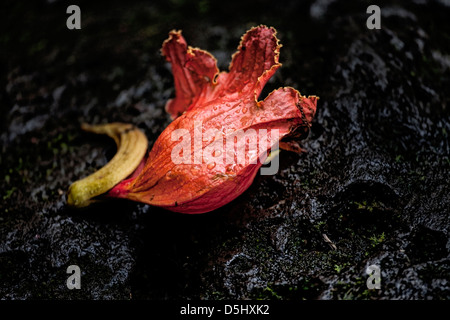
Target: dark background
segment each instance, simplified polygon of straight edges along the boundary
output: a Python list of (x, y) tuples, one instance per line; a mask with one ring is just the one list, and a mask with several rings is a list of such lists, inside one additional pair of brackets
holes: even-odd
[[(449, 183), (449, 146), (450, 30), (448, 1), (346, 1), (342, 0), (292, 1), (54, 1), (1, 1), (0, 38), (0, 299), (148, 299), (152, 300), (175, 299), (446, 299), (450, 298)], [(80, 122), (101, 123), (116, 121), (133, 123), (145, 131), (151, 145), (170, 121), (163, 106), (174, 94), (172, 75), (159, 50), (171, 29), (181, 29), (189, 45), (208, 50), (217, 57), (220, 68), (225, 71), (244, 31), (260, 24), (276, 27), (282, 45), (280, 59), (283, 65), (265, 88), (263, 95), (281, 86), (292, 86), (305, 95), (317, 95), (321, 98), (309, 137), (300, 143), (309, 152), (299, 155), (282, 151), (279, 174), (272, 176), (257, 176), (252, 186), (236, 200), (213, 212), (201, 215), (183, 215), (128, 201), (108, 201), (77, 211), (66, 206), (66, 192), (70, 184), (103, 166), (116, 152), (112, 140), (81, 132)], [(76, 3), (81, 9), (81, 30), (66, 29), (66, 7)], [(365, 269), (373, 263), (381, 268), (381, 290), (368, 290)], [(381, 30), (366, 29), (367, 7), (372, 4), (381, 6)], [(74, 264), (81, 268), (81, 290), (66, 289), (67, 267)]]

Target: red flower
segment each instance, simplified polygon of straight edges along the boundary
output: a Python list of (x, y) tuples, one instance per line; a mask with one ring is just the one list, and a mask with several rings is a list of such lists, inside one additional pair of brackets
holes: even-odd
[[(159, 136), (145, 161), (130, 178), (122, 181), (108, 192), (108, 196), (129, 199), (184, 213), (201, 213), (213, 210), (228, 203), (244, 192), (249, 187), (267, 155), (267, 151), (273, 149), (281, 138), (280, 147), (299, 151), (298, 143), (283, 141), (288, 137), (297, 137), (308, 130), (316, 109), (317, 96), (305, 97), (291, 87), (281, 88), (272, 92), (262, 102), (257, 99), (266, 83), (281, 65), (278, 60), (280, 47), (275, 29), (262, 26), (250, 29), (242, 38), (238, 50), (234, 55), (228, 72), (219, 72), (215, 58), (206, 51), (189, 47), (179, 31), (171, 31), (162, 48), (162, 53), (171, 64), (174, 78), (176, 97), (167, 103), (166, 109), (175, 120)], [(243, 153), (246, 159), (238, 159)], [(253, 146), (249, 141), (258, 141)]]

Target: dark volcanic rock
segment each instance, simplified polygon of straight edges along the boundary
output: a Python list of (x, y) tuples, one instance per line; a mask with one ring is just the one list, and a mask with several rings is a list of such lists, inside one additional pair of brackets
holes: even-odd
[[(83, 30), (70, 31), (65, 28), (65, 5), (59, 2), (36, 2), (27, 6), (6, 0), (4, 12), (20, 14), (24, 19), (17, 21), (11, 15), (1, 20), (0, 91), (1, 132), (0, 178), (0, 297), (4, 299), (173, 299), (180, 298), (221, 299), (450, 299), (449, 182), (449, 142), (450, 122), (447, 93), (450, 86), (449, 8), (443, 1), (420, 1), (381, 5), (382, 27), (379, 31), (366, 29), (368, 3), (350, 4), (344, 1), (288, 1), (276, 6), (265, 4), (252, 9), (241, 3), (237, 12), (232, 3), (182, 1), (165, 4), (101, 2), (95, 5), (81, 2)], [(274, 26), (280, 34), (282, 67), (267, 87), (264, 94), (280, 86), (292, 85), (306, 95), (319, 95), (320, 99), (311, 132), (302, 145), (308, 152), (300, 155), (284, 152), (280, 153), (280, 170), (275, 176), (257, 176), (253, 185), (239, 198), (217, 211), (201, 215), (182, 215), (127, 201), (101, 202), (83, 210), (69, 209), (64, 200), (69, 184), (105, 164), (115, 151), (112, 141), (80, 132), (80, 122), (130, 121), (145, 130), (151, 144), (170, 121), (163, 107), (174, 91), (170, 70), (159, 54), (159, 49), (171, 28), (182, 29), (188, 43), (211, 51), (225, 69), (241, 35), (250, 27), (262, 23)], [(370, 264), (381, 267), (381, 290), (368, 290), (366, 269)], [(80, 266), (82, 290), (69, 290), (66, 285), (68, 265)]]

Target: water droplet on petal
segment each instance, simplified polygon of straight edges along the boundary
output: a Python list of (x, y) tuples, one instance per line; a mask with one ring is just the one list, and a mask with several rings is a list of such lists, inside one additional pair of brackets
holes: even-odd
[(230, 164), (226, 166), (226, 173), (230, 175), (230, 174), (234, 174), (235, 173), (234, 170), (235, 165), (234, 164)]
[(214, 163), (210, 163), (207, 165), (207, 169), (211, 170), (217, 165)]
[(246, 113), (248, 110), (248, 108), (247, 107), (243, 107), (242, 109), (242, 113)]

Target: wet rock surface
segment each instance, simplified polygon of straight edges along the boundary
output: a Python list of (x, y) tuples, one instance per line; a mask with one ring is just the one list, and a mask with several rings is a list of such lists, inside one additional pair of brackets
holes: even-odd
[[(450, 299), (449, 182), (449, 141), (450, 123), (448, 110), (450, 78), (449, 6), (443, 1), (381, 2), (382, 28), (374, 31), (366, 28), (368, 1), (350, 5), (347, 1), (292, 1), (262, 4), (175, 1), (164, 3), (81, 2), (82, 30), (66, 30), (66, 5), (60, 1), (34, 2), (27, 5), (10, 1), (2, 2), (1, 36), (0, 93), (1, 130), (0, 181), (0, 298), (5, 299), (165, 299), (194, 298), (207, 299)], [(225, 70), (243, 32), (258, 23), (275, 27), (282, 44), (280, 60), (283, 64), (262, 95), (280, 86), (293, 86), (306, 95), (319, 95), (320, 99), (311, 132), (302, 145), (308, 152), (300, 155), (284, 152), (280, 153), (280, 170), (275, 176), (257, 176), (252, 186), (235, 201), (213, 212), (201, 215), (183, 215), (136, 203), (124, 201), (101, 202), (79, 211), (67, 207), (65, 197), (69, 184), (103, 166), (115, 152), (113, 141), (81, 132), (80, 122), (98, 123), (116, 121), (134, 123), (146, 132), (151, 145), (170, 121), (163, 106), (174, 93), (170, 68), (159, 55), (160, 46), (171, 29), (182, 29), (188, 44), (208, 50), (216, 56), (220, 67)], [(69, 290), (66, 285), (68, 265), (78, 265), (81, 270), (81, 290)], [(381, 267), (381, 289), (368, 290), (366, 269), (370, 264)]]

